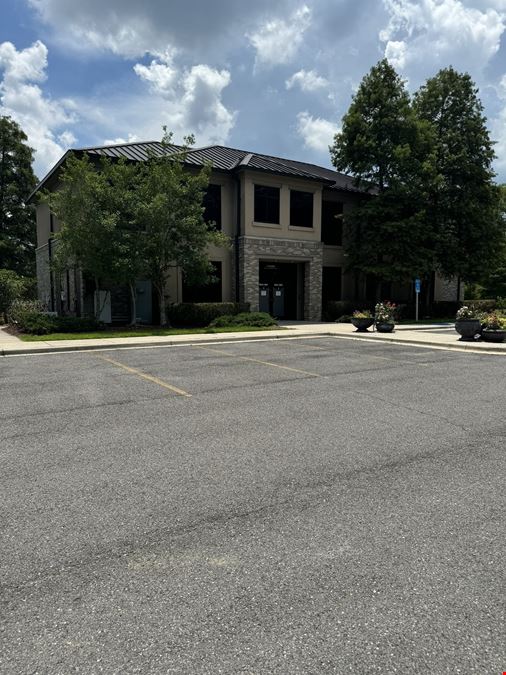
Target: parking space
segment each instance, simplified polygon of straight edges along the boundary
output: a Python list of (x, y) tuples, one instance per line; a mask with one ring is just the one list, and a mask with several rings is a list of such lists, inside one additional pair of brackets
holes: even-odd
[(505, 362), (499, 357), (327, 337), (68, 353), (2, 358), (0, 364), (2, 534), (0, 568), (4, 582), (1, 672), (238, 673), (334, 672), (469, 673), (501, 672), (504, 608), (502, 604), (505, 416)]

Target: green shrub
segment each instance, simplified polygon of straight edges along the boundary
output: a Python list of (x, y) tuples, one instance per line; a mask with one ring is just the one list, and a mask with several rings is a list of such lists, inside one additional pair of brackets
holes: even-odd
[(55, 332), (67, 333), (78, 332), (83, 332), (100, 328), (100, 324), (93, 318), (89, 317), (56, 316), (43, 311), (41, 305), (37, 301), (29, 300), (16, 300), (11, 306), (8, 315), (9, 322), (15, 325), (20, 331), (33, 334), (42, 335)]
[(228, 303), (183, 303), (170, 305), (167, 311), (167, 315), (170, 322), (173, 326), (196, 327), (202, 327), (207, 326), (216, 318), (223, 315), (235, 315), (240, 313), (249, 312), (250, 303), (236, 303), (230, 302)]
[(241, 313), (234, 315), (222, 315), (213, 320), (208, 326), (212, 327), (249, 326), (254, 327), (263, 327), (278, 326), (277, 322), (268, 313), (260, 312), (255, 312), (251, 313)]
[(38, 335), (42, 335), (54, 332), (56, 324), (56, 317), (47, 314), (43, 312), (40, 305), (37, 301), (29, 300), (15, 300), (12, 304), (9, 310), (8, 317), (9, 322), (17, 327), (19, 331)]
[(346, 315), (351, 315), (353, 311), (353, 304), (347, 301), (329, 301), (324, 305), (322, 317), (323, 321), (334, 321), (338, 320), (341, 316)]
[(466, 300), (465, 304), (472, 309), (478, 312), (493, 312), (497, 307), (497, 300), (493, 299), (477, 299), (475, 300)]
[(52, 316), (55, 328), (55, 332), (64, 333), (85, 332), (98, 330), (103, 326), (94, 317), (84, 317), (64, 316), (62, 317), (53, 317)]
[(9, 312), (11, 305), (18, 299), (20, 299), (23, 293), (23, 278), (16, 274), (14, 271), (5, 269), (0, 269), (0, 314), (6, 316)]

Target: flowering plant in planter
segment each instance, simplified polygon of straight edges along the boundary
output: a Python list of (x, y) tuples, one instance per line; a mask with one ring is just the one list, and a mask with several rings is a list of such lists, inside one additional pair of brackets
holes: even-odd
[(480, 318), (479, 314), (474, 308), (464, 305), (457, 311), (456, 316), (456, 321), (461, 321), (481, 319)]
[(495, 312), (490, 312), (492, 313), (486, 314), (482, 318), (482, 325), (485, 330), (495, 331), (506, 330), (506, 318), (502, 318), (500, 315)]
[(369, 327), (373, 325), (374, 321), (374, 317), (372, 313), (368, 310), (355, 310), (352, 315), (351, 322), (359, 332), (366, 332)]
[(397, 306), (393, 303), (387, 302), (381, 302), (376, 304), (375, 309), (375, 319), (377, 323), (394, 323), (394, 314)]
[(478, 311), (471, 307), (465, 305), (457, 311), (455, 325), (455, 329), (461, 336), (460, 340), (473, 340), (477, 338), (482, 331), (481, 319), (481, 315)]
[(501, 317), (497, 312), (492, 312), (482, 317), (482, 325), (481, 338), (487, 342), (494, 342), (498, 343), (506, 341), (506, 318)]

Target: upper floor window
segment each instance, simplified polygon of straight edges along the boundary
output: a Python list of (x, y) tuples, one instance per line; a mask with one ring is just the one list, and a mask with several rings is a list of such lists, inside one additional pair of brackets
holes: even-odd
[(260, 185), (254, 185), (254, 221), (262, 223), (279, 224), (280, 220), (280, 188)]
[(322, 204), (322, 217), (321, 240), (324, 244), (338, 246), (342, 246), (342, 232), (343, 228), (342, 221), (343, 206), (342, 202), (327, 201), (323, 199)]
[(203, 197), (204, 215), (204, 221), (207, 223), (215, 223), (214, 228), (220, 231), (222, 226), (221, 217), (221, 185), (213, 184), (209, 184), (206, 192)]
[(313, 193), (294, 190), (290, 190), (290, 226), (313, 228)]

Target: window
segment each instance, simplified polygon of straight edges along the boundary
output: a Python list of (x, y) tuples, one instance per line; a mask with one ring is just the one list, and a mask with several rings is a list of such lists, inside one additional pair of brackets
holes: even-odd
[(200, 285), (190, 285), (183, 277), (182, 296), (183, 302), (222, 302), (222, 262), (212, 262), (213, 270), (212, 275), (215, 279), (208, 284)]
[(341, 202), (337, 202), (322, 200), (322, 219), (321, 240), (324, 244), (338, 246), (342, 246), (342, 231), (343, 227), (342, 222), (343, 205)]
[(336, 301), (341, 300), (342, 290), (342, 271), (341, 267), (322, 267), (322, 303), (324, 308), (329, 301)]
[(259, 185), (254, 185), (254, 222), (279, 224), (280, 220), (280, 192), (279, 188)]
[(206, 223), (215, 222), (214, 229), (221, 230), (222, 225), (221, 218), (221, 185), (209, 184), (203, 199), (204, 213), (204, 219)]
[(290, 226), (313, 228), (313, 193), (291, 190), (290, 193)]

